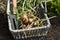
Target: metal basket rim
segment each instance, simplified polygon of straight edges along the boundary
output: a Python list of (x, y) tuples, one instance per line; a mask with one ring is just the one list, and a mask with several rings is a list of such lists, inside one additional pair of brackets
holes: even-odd
[[(18, 32), (25, 31), (32, 30), (41, 29), (46, 28), (50, 28), (50, 23), (48, 22), (48, 24), (46, 26), (36, 27), (28, 29), (15, 29), (17, 30), (12, 29), (11, 23), (8, 15), (8, 20), (9, 26), (9, 30), (13, 32)], [(46, 20), (48, 21), (50, 20)]]
[[(19, 32), (23, 31), (32, 30), (38, 29), (47, 28), (48, 27), (49, 29), (50, 25), (51, 25), (49, 20), (47, 14), (44, 14), (47, 20), (47, 23), (49, 23), (45, 26), (33, 28), (29, 29), (25, 29), (13, 30), (11, 24), (9, 16), (8, 17), (8, 18), (9, 30), (13, 32)], [(9, 15), (10, 11), (10, 0), (8, 0), (7, 9), (7, 15)]]

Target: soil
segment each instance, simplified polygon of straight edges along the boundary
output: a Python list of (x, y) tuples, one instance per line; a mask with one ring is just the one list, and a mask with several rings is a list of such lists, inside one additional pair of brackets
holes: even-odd
[(45, 36), (45, 40), (60, 40), (60, 23), (59, 19), (60, 21), (60, 16), (57, 17), (57, 18), (50, 20), (51, 22), (51, 28), (50, 28), (48, 33), (46, 37)]
[[(0, 12), (0, 40), (14, 40), (14, 38), (12, 36), (11, 32), (9, 31), (8, 20), (7, 20), (7, 15), (4, 12)], [(51, 28), (49, 29), (48, 34), (43, 38), (44, 40), (60, 40), (60, 16), (57, 17), (49, 21), (51, 21)], [(2, 2), (2, 0), (0, 0), (0, 2)], [(5, 5), (7, 2), (4, 3)], [(36, 39), (36, 40), (38, 40)], [(4, 0), (3, 1), (4, 1)]]
[[(51, 28), (50, 28), (48, 33), (47, 36), (46, 36), (42, 39), (47, 40), (60, 40), (60, 19), (59, 21), (60, 17), (58, 17), (49, 21), (51, 21)], [(9, 30), (8, 26), (7, 15), (0, 14), (0, 40), (14, 40)]]

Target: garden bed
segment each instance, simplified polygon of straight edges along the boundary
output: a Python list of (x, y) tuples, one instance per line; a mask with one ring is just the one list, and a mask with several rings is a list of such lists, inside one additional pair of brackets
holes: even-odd
[[(60, 16), (58, 16), (55, 18), (50, 20), (51, 22), (51, 28), (50, 28), (47, 36), (42, 39), (47, 40), (60, 40)], [(1, 31), (0, 36), (0, 40), (14, 40), (8, 28), (8, 27), (7, 15), (4, 15), (7, 13), (3, 13), (3, 10), (0, 14), (0, 19), (1, 17), (0, 22), (0, 33)], [(50, 17), (54, 15), (52, 14), (47, 15)], [(55, 14), (54, 16), (56, 16)], [(4, 1), (5, 0), (3, 0), (3, 1)], [(0, 8), (0, 10), (1, 10), (1, 9)]]

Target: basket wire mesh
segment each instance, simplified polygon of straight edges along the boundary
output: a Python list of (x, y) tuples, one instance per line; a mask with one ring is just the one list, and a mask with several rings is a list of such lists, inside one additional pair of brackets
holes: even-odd
[[(46, 0), (45, 0), (44, 4), (45, 2), (45, 8), (41, 2), (41, 5), (42, 9), (46, 10), (43, 12), (45, 17), (47, 20), (47, 25), (41, 26), (43, 27), (39, 27), (28, 29), (16, 29), (15, 31), (15, 28), (13, 24), (14, 24), (13, 19), (12, 21), (12, 16), (10, 14), (10, 0), (8, 0), (7, 7), (7, 13), (8, 17), (9, 29), (10, 30), (12, 34), (15, 39), (28, 38), (39, 36), (42, 36), (47, 35), (48, 30), (50, 27), (50, 23), (48, 17), (46, 13), (47, 13)], [(45, 23), (46, 25), (46, 22)]]

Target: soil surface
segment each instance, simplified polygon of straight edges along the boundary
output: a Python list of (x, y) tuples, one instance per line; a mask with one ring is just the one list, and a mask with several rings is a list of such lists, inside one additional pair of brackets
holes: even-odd
[[(50, 20), (52, 25), (51, 24), (51, 28), (50, 28), (48, 33), (46, 37), (42, 38), (45, 40), (60, 40), (60, 19), (59, 21), (60, 17), (57, 17), (57, 18)], [(14, 40), (9, 30), (8, 25), (7, 15), (0, 14), (0, 40)]]
[[(14, 40), (14, 39), (11, 34), (9, 30), (8, 22), (7, 17), (7, 16), (4, 12), (0, 10), (1, 11), (0, 14), (0, 40)], [(51, 28), (50, 28), (48, 33), (47, 36), (44, 37), (43, 40), (60, 40), (60, 16), (57, 17), (57, 18), (50, 20), (51, 22)], [(4, 1), (4, 5), (5, 4), (8, 2), (5, 2), (4, 0), (0, 0), (0, 2), (3, 2)], [(6, 1), (7, 1), (8, 0), (6, 0)], [(36, 38), (36, 40), (37, 40), (37, 39)]]

